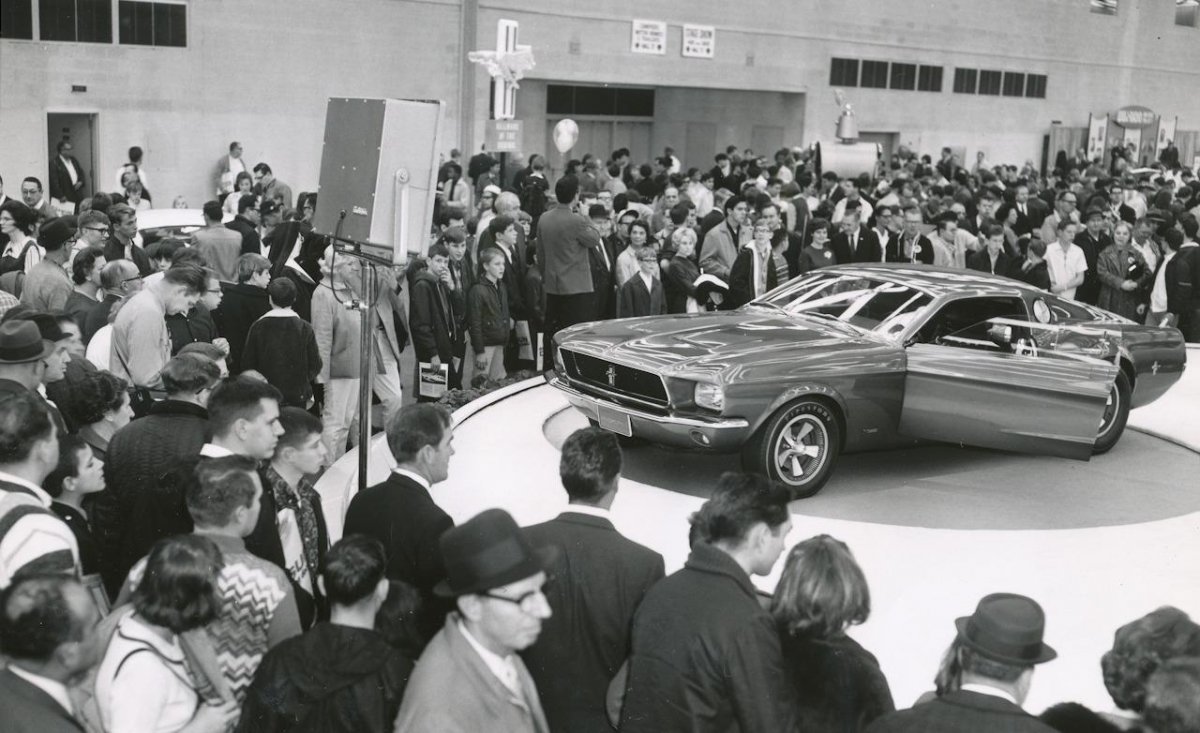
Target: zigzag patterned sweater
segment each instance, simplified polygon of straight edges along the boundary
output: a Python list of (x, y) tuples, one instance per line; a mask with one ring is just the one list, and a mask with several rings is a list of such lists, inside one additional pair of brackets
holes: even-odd
[[(242, 539), (206, 534), (220, 549), (224, 559), (224, 566), (219, 579), (219, 592), (221, 599), (221, 614), (205, 628), (215, 648), (216, 655), (226, 682), (240, 705), (266, 651), (284, 640), (301, 632), (292, 586), (284, 572), (278, 567), (247, 552)], [(118, 600), (118, 604), (127, 601), (144, 574), (146, 562), (144, 558), (133, 567)]]

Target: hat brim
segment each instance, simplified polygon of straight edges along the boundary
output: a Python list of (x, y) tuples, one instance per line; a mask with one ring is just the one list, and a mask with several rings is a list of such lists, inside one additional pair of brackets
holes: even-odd
[(57, 342), (42, 339), (42, 344), (43, 348), (40, 353), (26, 358), (17, 359), (13, 360), (0, 357), (0, 364), (22, 364), (35, 362), (46, 358), (52, 354), (57, 347)]
[(474, 583), (461, 587), (454, 587), (449, 583), (449, 578), (444, 579), (434, 586), (433, 591), (434, 595), (443, 598), (455, 598), (485, 591), (525, 579), (539, 572), (549, 572), (557, 560), (560, 552), (557, 547), (550, 545), (535, 548), (535, 561), (516, 575), (520, 576), (499, 582), (482, 579)]
[(1041, 664), (1055, 659), (1059, 654), (1050, 646), (1041, 641), (1037, 655), (1031, 658), (1027, 657), (1015, 657), (997, 653), (975, 642), (967, 636), (966, 629), (970, 617), (961, 617), (956, 619), (955, 623), (958, 633), (958, 638), (965, 645), (989, 659), (999, 662), (1021, 666)]

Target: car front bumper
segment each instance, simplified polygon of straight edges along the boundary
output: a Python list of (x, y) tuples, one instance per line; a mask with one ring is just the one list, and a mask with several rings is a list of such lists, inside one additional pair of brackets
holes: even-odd
[(625, 435), (624, 426), (628, 420), (629, 435), (659, 444), (724, 452), (739, 449), (749, 437), (750, 425), (744, 418), (705, 418), (659, 415), (618, 404), (579, 390), (557, 375), (547, 379), (550, 385), (563, 393), (574, 407), (606, 429)]

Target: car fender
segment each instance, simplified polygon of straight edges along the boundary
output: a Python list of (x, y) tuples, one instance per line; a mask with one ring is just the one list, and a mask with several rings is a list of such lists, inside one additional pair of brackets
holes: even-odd
[(843, 423), (842, 442), (845, 442), (845, 426), (847, 418), (847, 409), (845, 401), (841, 394), (827, 385), (819, 383), (806, 383), (788, 388), (774, 399), (751, 424), (751, 435), (755, 434), (770, 417), (779, 409), (785, 405), (797, 399), (808, 396), (818, 396), (823, 397), (834, 402), (838, 416)]

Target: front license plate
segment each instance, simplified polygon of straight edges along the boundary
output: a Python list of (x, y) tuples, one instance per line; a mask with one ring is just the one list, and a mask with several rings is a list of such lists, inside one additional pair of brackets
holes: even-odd
[(632, 437), (632, 431), (630, 417), (626, 414), (611, 409), (600, 405), (598, 414), (599, 416), (598, 422), (600, 427), (611, 432), (627, 437)]

